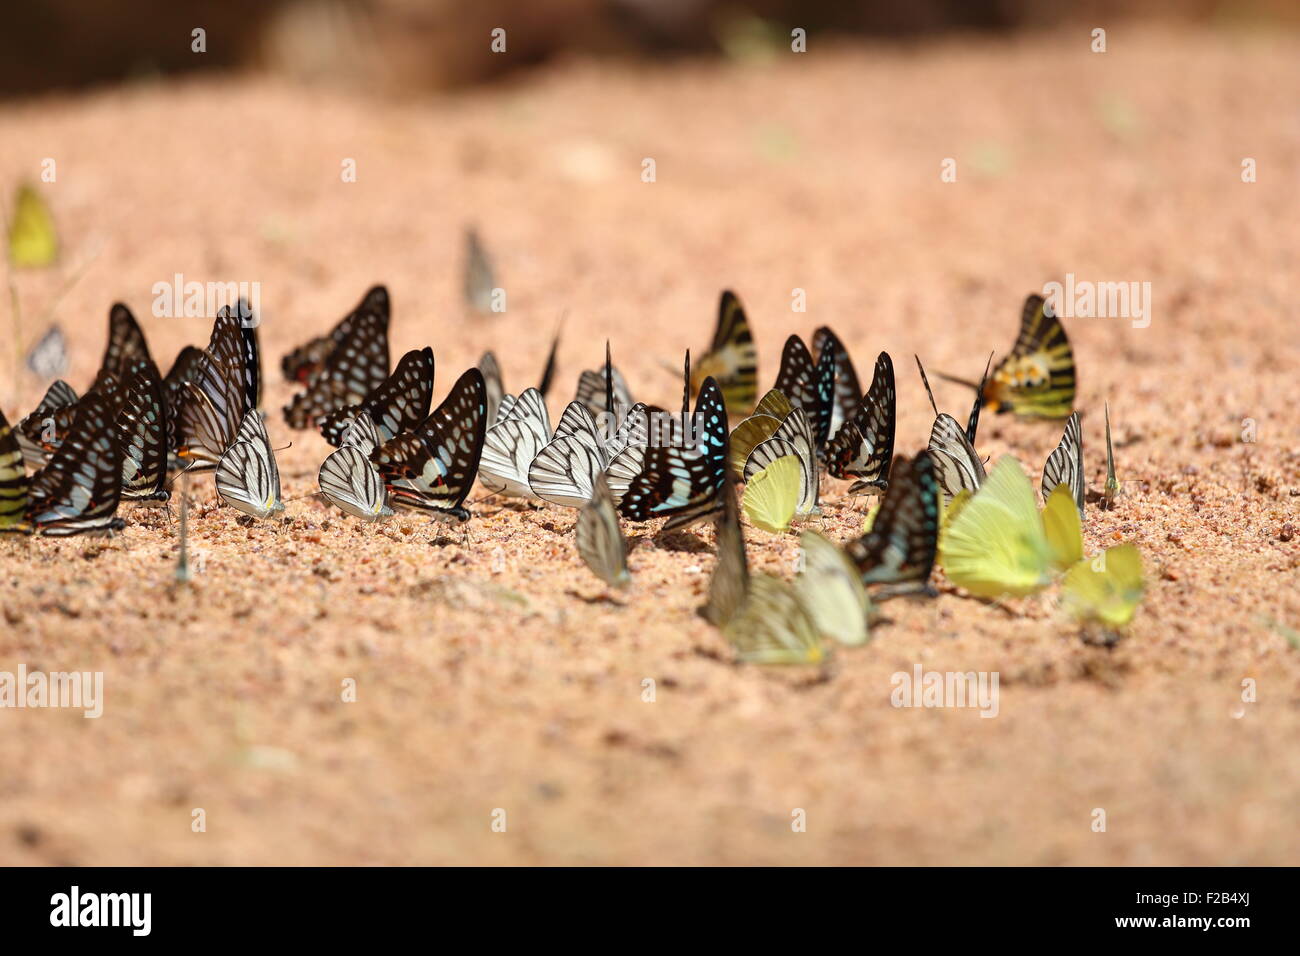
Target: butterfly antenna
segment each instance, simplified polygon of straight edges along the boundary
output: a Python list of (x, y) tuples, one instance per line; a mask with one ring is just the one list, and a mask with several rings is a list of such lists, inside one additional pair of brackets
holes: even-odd
[(914, 357), (921, 377), (931, 404), (936, 416), (940, 414), (927, 377), (919, 356), (914, 353)]
[(979, 391), (980, 387), (978, 383), (965, 379), (939, 372), (937, 375), (941, 380), (943, 380)]
[[(182, 476), (187, 474), (191, 470), (200, 464), (199, 459), (195, 459), (188, 464), (165, 482), (169, 486)], [(183, 495), (188, 495), (188, 479), (183, 484)]]

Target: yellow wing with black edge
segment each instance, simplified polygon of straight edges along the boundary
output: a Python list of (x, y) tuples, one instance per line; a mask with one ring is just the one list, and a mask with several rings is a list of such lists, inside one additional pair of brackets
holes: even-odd
[(753, 407), (757, 397), (757, 352), (747, 318), (739, 299), (733, 292), (726, 290), (721, 295), (717, 325), (710, 349), (696, 364), (691, 377), (692, 390), (697, 392), (707, 377), (713, 377), (721, 389), (729, 414), (743, 414)]
[(1041, 418), (1065, 418), (1072, 413), (1076, 389), (1076, 368), (1071, 345), (1058, 318), (1048, 313), (1045, 298), (1034, 293), (1027, 298), (1023, 310), (1019, 336), (1012, 352), (999, 363), (984, 386), (982, 396), (984, 405), (996, 412), (1012, 412), (1022, 417)]

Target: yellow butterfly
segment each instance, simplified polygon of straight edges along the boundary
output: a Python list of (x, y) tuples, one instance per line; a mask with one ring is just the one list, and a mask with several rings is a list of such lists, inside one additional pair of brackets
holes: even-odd
[(1058, 318), (1048, 314), (1045, 298), (1034, 293), (1026, 299), (1023, 309), (1019, 336), (1011, 353), (999, 363), (981, 390), (977, 383), (944, 375), (945, 379), (980, 391), (984, 406), (996, 412), (1011, 412), (1026, 418), (1066, 418), (1072, 413), (1076, 389), (1075, 363), (1070, 343)]
[(691, 376), (691, 391), (698, 391), (705, 379), (712, 376), (721, 388), (728, 411), (733, 415), (749, 409), (757, 396), (757, 351), (743, 307), (735, 294), (727, 290), (721, 294), (717, 324), (710, 349), (696, 364)]
[(800, 501), (804, 481), (802, 464), (796, 455), (784, 455), (752, 476), (746, 485), (743, 497), (743, 507), (746, 515), (755, 526), (774, 534), (781, 534), (787, 531)]
[(805, 530), (800, 537), (804, 567), (794, 582), (795, 590), (814, 621), (821, 636), (850, 646), (864, 644), (869, 638), (868, 622), (872, 606), (855, 565), (841, 549), (816, 531)]
[(1054, 553), (1036, 504), (1034, 491), (1019, 462), (1009, 455), (1000, 459), (980, 489), (960, 510), (952, 520), (944, 536), (941, 562), (945, 573), (953, 583), (980, 597), (997, 598), (1008, 595), (1022, 597), (1039, 591), (1049, 583)]
[(790, 582), (766, 574), (752, 576), (744, 603), (723, 629), (723, 633), (736, 650), (738, 659), (745, 662), (767, 664), (818, 664), (827, 660), (828, 652), (822, 646), (817, 625)]
[(8, 242), (10, 259), (14, 266), (40, 268), (54, 264), (58, 254), (58, 239), (51, 213), (39, 193), (32, 186), (22, 185), (17, 191), (14, 216), (9, 228)]
[(1145, 587), (1142, 562), (1138, 548), (1129, 542), (1108, 549), (1092, 559), (1078, 562), (1065, 576), (1063, 584), (1063, 603), (1071, 614), (1082, 621), (1099, 623), (1112, 632), (1130, 623), (1143, 596)]
[(1068, 484), (1060, 483), (1050, 494), (1042, 515), (1045, 533), (1051, 553), (1051, 563), (1058, 571), (1065, 571), (1079, 562), (1083, 557), (1082, 527), (1075, 501)]
[(745, 464), (754, 448), (773, 436), (794, 409), (787, 397), (777, 389), (770, 389), (759, 403), (753, 414), (740, 423), (731, 433), (729, 451), (732, 470), (737, 476), (743, 474)]

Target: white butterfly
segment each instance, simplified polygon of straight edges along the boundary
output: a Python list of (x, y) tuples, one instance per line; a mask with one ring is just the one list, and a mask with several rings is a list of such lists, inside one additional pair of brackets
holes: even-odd
[(550, 421), (544, 398), (536, 388), (528, 388), (516, 400), (506, 395), (499, 407), (499, 419), (487, 430), (479, 466), (479, 480), (488, 490), (507, 497), (524, 498), (536, 497), (530, 485), (530, 467), (551, 436)]
[(376, 467), (369, 459), (369, 455), (379, 444), (379, 433), (370, 415), (360, 410), (344, 435), (341, 446), (322, 463), (318, 477), (319, 486), (326, 499), (346, 513), (367, 521), (373, 521), (394, 514), (387, 502), (387, 492)]
[(591, 570), (606, 583), (617, 588), (626, 587), (630, 580), (626, 559), (627, 545), (620, 527), (613, 498), (603, 475), (596, 475), (592, 497), (579, 511), (575, 529), (579, 554)]
[(1056, 449), (1049, 455), (1042, 473), (1042, 493), (1045, 500), (1058, 484), (1065, 483), (1069, 487), (1081, 517), (1084, 515), (1085, 488), (1080, 417), (1077, 411), (1071, 415), (1066, 424), (1062, 438)]
[(220, 457), (216, 470), (216, 487), (221, 498), (228, 504), (245, 514), (259, 518), (266, 518), (283, 509), (278, 469), (264, 424), (257, 409), (250, 409), (244, 416), (234, 440)]

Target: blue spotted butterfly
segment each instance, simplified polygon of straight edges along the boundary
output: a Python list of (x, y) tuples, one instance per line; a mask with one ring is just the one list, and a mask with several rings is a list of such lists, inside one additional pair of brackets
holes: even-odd
[(623, 496), (619, 511), (633, 522), (662, 517), (670, 518), (663, 530), (682, 528), (716, 513), (723, 505), (723, 495), (727, 474), (728, 421), (724, 398), (716, 381), (709, 376), (701, 388), (694, 412), (694, 446), (657, 444), (645, 448), (643, 465)]

